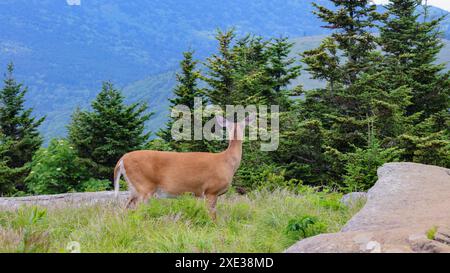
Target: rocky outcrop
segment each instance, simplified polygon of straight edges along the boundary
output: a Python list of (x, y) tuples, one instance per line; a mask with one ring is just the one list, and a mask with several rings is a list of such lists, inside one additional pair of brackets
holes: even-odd
[(368, 191), (366, 204), (343, 228), (340, 233), (324, 234), (302, 240), (285, 251), (290, 253), (307, 252), (450, 252), (450, 170), (440, 167), (411, 163), (390, 163), (382, 166), (378, 171), (378, 182)]
[[(24, 205), (36, 205), (43, 206), (51, 208), (58, 207), (76, 207), (96, 204), (99, 203), (104, 203), (117, 202), (117, 200), (114, 196), (114, 191), (106, 191), (104, 192), (94, 192), (76, 193), (72, 193), (49, 195), (44, 195), (24, 197), (16, 197), (0, 198), (0, 210), (13, 210), (18, 208)], [(128, 192), (120, 192), (118, 198), (118, 202), (124, 202), (128, 196)]]
[(366, 201), (367, 199), (367, 193), (365, 192), (354, 192), (346, 194), (341, 198), (341, 203), (346, 206), (350, 206), (349, 207), (357, 205)]

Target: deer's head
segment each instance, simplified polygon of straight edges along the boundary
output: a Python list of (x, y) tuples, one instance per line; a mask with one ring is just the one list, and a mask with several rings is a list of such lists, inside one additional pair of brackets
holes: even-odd
[(216, 116), (216, 120), (219, 126), (223, 128), (226, 128), (227, 135), (229, 140), (237, 140), (241, 141), (244, 139), (244, 135), (245, 127), (254, 122), (256, 118), (256, 114), (253, 113), (248, 116), (239, 122), (233, 122), (221, 116)]

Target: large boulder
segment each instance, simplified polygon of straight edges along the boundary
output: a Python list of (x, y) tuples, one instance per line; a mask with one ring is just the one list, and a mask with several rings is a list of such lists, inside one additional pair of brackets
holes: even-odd
[(351, 207), (357, 205), (366, 201), (367, 199), (367, 193), (365, 192), (350, 192), (352, 193), (345, 194), (341, 199), (341, 203), (346, 206)]
[(413, 163), (388, 163), (378, 169), (378, 182), (368, 191), (366, 204), (338, 233), (324, 234), (305, 239), (300, 241), (285, 251), (289, 253), (322, 252), (450, 252), (450, 170), (439, 167)]

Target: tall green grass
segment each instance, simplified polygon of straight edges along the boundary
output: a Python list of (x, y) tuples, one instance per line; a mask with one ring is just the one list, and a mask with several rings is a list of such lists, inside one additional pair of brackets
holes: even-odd
[(210, 221), (204, 201), (187, 196), (176, 199), (155, 199), (133, 211), (126, 211), (115, 203), (75, 208), (60, 208), (48, 209), (33, 207), (24, 207), (16, 211), (0, 211), (0, 252), (68, 252), (67, 246), (73, 241), (79, 242), (81, 252), (281, 252), (301, 238), (315, 235), (321, 233), (338, 231), (359, 208), (348, 208), (341, 205), (339, 201), (341, 196), (335, 193), (320, 193), (309, 191), (297, 194), (281, 189), (276, 191), (259, 190), (244, 196), (233, 193), (227, 194), (219, 199), (217, 211), (218, 218), (216, 222)]

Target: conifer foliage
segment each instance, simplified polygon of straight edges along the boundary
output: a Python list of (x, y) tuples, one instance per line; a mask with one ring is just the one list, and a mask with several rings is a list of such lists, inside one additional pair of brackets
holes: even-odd
[(40, 148), (42, 141), (38, 128), (45, 118), (36, 119), (32, 114), (32, 109), (26, 109), (24, 105), (27, 88), (15, 80), (13, 74), (14, 70), (14, 66), (11, 62), (7, 68), (7, 72), (5, 76), (3, 88), (0, 91), (0, 191), (0, 195), (7, 194), (11, 194), (17, 191), (26, 191), (24, 180), (30, 171), (30, 163), (35, 152)]
[(147, 143), (150, 133), (145, 133), (145, 122), (148, 121), (152, 114), (146, 113), (147, 108), (146, 104), (136, 103), (129, 105), (124, 105), (124, 98), (120, 92), (109, 82), (104, 82), (101, 91), (91, 105), (93, 111), (87, 111), (77, 110), (73, 115), (72, 121), (68, 128), (69, 130), (69, 140), (76, 150), (79, 157), (84, 160), (91, 172), (92, 177), (99, 179), (112, 179), (113, 173), (113, 168), (122, 155), (130, 151), (140, 149)]

